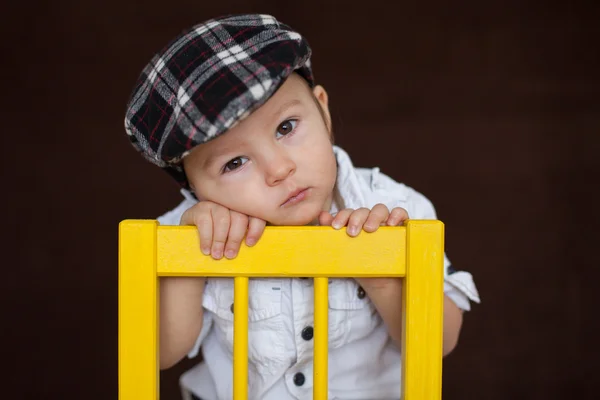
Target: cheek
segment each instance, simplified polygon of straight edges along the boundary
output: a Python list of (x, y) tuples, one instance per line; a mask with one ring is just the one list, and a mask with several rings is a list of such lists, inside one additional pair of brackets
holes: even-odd
[(333, 150), (332, 145), (330, 141), (328, 136), (322, 136), (312, 144), (310, 151), (310, 158), (314, 165), (318, 167), (321, 171), (321, 172), (329, 175), (331, 174), (335, 174), (337, 169), (335, 156)]
[(222, 205), (227, 208), (247, 214), (256, 207), (256, 203), (265, 198), (266, 194), (262, 192), (261, 185), (257, 181), (257, 177), (252, 174), (245, 174), (230, 180), (225, 178), (218, 181), (213, 181), (208, 184), (203, 186), (203, 190), (201, 194), (205, 199)]

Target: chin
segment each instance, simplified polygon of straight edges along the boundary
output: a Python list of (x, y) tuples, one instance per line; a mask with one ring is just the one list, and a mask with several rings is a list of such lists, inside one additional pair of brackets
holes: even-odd
[(269, 221), (272, 225), (283, 226), (300, 226), (311, 225), (317, 220), (319, 215), (321, 211), (317, 210), (316, 212), (311, 210), (311, 212), (290, 212), (279, 217), (277, 220)]

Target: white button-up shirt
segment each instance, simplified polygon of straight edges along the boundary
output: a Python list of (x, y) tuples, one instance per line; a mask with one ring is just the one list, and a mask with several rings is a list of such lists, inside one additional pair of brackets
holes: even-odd
[[(311, 399), (313, 383), (313, 341), (310, 332), (313, 324), (314, 296), (312, 279), (269, 278), (249, 280), (248, 385), (248, 399), (282, 400)], [(398, 348), (392, 341), (381, 318), (373, 305), (354, 279), (330, 279), (329, 292), (329, 399), (400, 399), (401, 358)], [(204, 322), (200, 335), (188, 356), (193, 358), (201, 348), (205, 361), (183, 375), (181, 382), (183, 386), (204, 400), (232, 399), (233, 314), (231, 308), (233, 301), (233, 278), (208, 278), (203, 298)], [(334, 146), (338, 167), (336, 189), (343, 204), (333, 204), (331, 213), (343, 208), (373, 207), (380, 202), (390, 208), (403, 207), (411, 219), (437, 219), (433, 205), (425, 196), (381, 173), (378, 168), (370, 169), (355, 168), (346, 152)], [(464, 271), (456, 271), (445, 256), (445, 276), (444, 291), (462, 310), (470, 310), (470, 301), (479, 302), (479, 296), (471, 275)], [(185, 199), (173, 210), (158, 218), (161, 225), (179, 225), (182, 213), (198, 201), (188, 192), (182, 190)]]

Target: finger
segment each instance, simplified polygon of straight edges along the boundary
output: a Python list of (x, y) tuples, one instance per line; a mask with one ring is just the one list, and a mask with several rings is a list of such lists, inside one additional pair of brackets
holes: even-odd
[(408, 213), (405, 209), (400, 207), (393, 208), (388, 217), (386, 223), (389, 226), (396, 226), (400, 225), (405, 221), (409, 219)]
[(248, 226), (248, 216), (244, 214), (234, 211), (230, 211), (230, 225), (224, 252), (225, 257), (229, 259), (233, 259), (238, 253), (243, 239), (246, 233)]
[(354, 237), (358, 235), (362, 229), (365, 222), (369, 216), (370, 210), (366, 208), (359, 208), (352, 213), (349, 218), (347, 225), (347, 231), (346, 229), (348, 235)]
[(210, 209), (203, 204), (199, 203), (199, 204), (187, 210), (182, 216), (180, 221), (180, 225), (193, 225), (197, 227), (199, 235), (200, 247), (203, 254), (209, 255), (211, 247), (213, 230), (213, 226)]
[(352, 209), (345, 209), (339, 212), (338, 212), (331, 223), (331, 226), (335, 229), (339, 229), (346, 225), (347, 224), (350, 217), (350, 215), (355, 211)]
[(368, 232), (373, 232), (377, 230), (381, 224), (385, 222), (388, 218), (389, 214), (389, 211), (386, 205), (380, 203), (375, 205), (371, 210), (365, 223), (363, 229)]
[(266, 221), (253, 217), (249, 217), (248, 228), (246, 238), (246, 243), (248, 246), (252, 246), (256, 244), (262, 235), (264, 231), (266, 225)]
[(332, 222), (333, 222), (334, 218), (329, 212), (323, 211), (319, 215), (318, 219), (320, 227), (321, 226), (331, 226)]
[(213, 258), (218, 259), (222, 258), (226, 241), (228, 236), (230, 225), (230, 210), (227, 209), (221, 206), (216, 206), (212, 208), (213, 234), (213, 238), (211, 250), (211, 254)]

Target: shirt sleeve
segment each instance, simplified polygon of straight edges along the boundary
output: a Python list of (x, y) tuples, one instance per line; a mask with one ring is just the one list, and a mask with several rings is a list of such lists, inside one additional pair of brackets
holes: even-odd
[[(466, 311), (470, 311), (470, 300), (480, 304), (480, 298), (472, 276), (469, 272), (454, 268), (446, 253), (444, 255), (444, 293), (460, 308)], [(416, 219), (438, 219), (433, 204), (422, 194), (411, 188), (407, 188), (408, 193), (407, 200), (409, 207), (413, 210), (407, 210), (411, 218)]]
[[(422, 194), (412, 188), (397, 182), (388, 176), (379, 172), (379, 169), (375, 169), (372, 174), (372, 188), (374, 191), (385, 192), (385, 196), (390, 196), (396, 199), (395, 204), (406, 209), (410, 218), (415, 219), (438, 219), (432, 202)], [(444, 256), (444, 293), (462, 310), (469, 311), (471, 306), (470, 301), (480, 303), (480, 298), (472, 276), (469, 272), (455, 268), (445, 253)]]

